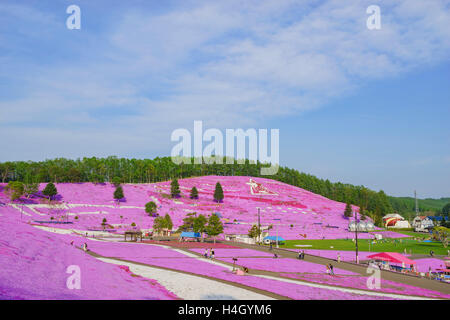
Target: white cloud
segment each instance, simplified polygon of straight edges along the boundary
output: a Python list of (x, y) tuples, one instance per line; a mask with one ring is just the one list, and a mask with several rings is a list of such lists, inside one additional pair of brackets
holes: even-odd
[[(0, 102), (0, 124), (16, 130), (25, 145), (32, 132), (19, 129), (23, 122), (34, 122), (33, 137), (43, 140), (55, 133), (60, 141), (69, 140), (72, 149), (78, 147), (81, 154), (100, 147), (107, 153), (116, 153), (117, 145), (107, 144), (108, 138), (120, 133), (120, 141), (127, 144), (127, 150), (170, 146), (170, 132), (177, 127), (191, 127), (193, 120), (203, 120), (208, 127), (257, 127), (273, 117), (282, 117), (318, 108), (334, 98), (354, 90), (363, 82), (390, 77), (448, 59), (450, 47), (450, 16), (449, 1), (398, 0), (387, 3), (381, 1), (382, 29), (371, 31), (366, 28), (366, 8), (374, 2), (344, 0), (301, 2), (288, 0), (242, 1), (184, 2), (177, 7), (160, 12), (130, 10), (124, 9), (119, 20), (105, 22), (109, 31), (90, 34), (85, 28), (87, 47), (76, 50), (80, 55), (66, 63), (29, 64), (16, 73), (11, 72), (11, 64), (16, 67), (22, 62), (11, 54), (0, 56), (0, 61), (7, 61), (9, 67), (0, 72), (0, 77), (20, 82), (20, 88), (15, 87), (14, 94)], [(36, 24), (43, 16), (54, 27), (59, 19), (47, 13), (32, 14), (36, 9), (30, 8), (25, 12), (9, 7), (10, 16)], [(9, 52), (21, 52), (21, 43), (8, 44)], [(39, 38), (39, 27), (26, 37)], [(10, 141), (1, 141), (0, 147), (7, 147)]]

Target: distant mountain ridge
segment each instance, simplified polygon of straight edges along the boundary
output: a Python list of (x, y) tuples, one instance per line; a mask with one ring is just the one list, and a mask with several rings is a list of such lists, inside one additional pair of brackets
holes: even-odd
[[(428, 198), (422, 199), (418, 199), (418, 203), (419, 211), (423, 213), (429, 211), (431, 211), (439, 213), (446, 204), (450, 203), (450, 197), (443, 197), (439, 199)], [(389, 196), (389, 200), (394, 210), (400, 213), (415, 212), (415, 199), (412, 197), (395, 197)]]

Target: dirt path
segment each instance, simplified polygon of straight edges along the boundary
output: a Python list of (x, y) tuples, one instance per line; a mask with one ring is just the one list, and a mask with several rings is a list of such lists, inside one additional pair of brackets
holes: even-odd
[(219, 279), (207, 276), (180, 270), (170, 268), (151, 265), (129, 260), (122, 259), (114, 257), (109, 257), (103, 256), (91, 251), (86, 252), (96, 258), (101, 258), (110, 259), (114, 260), (133, 264), (163, 270), (189, 275), (210, 280), (222, 283), (243, 289), (275, 299), (280, 300), (292, 300), (291, 298), (273, 293), (273, 292), (263, 290), (248, 286), (238, 283), (221, 279)]

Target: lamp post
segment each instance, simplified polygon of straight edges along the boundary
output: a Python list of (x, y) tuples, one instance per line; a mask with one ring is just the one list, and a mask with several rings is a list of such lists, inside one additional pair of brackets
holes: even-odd
[(261, 245), (261, 231), (260, 216), (260, 209), (258, 206), (257, 210), (258, 208), (258, 245)]
[(279, 243), (278, 232), (278, 228), (279, 224), (277, 224), (276, 236), (276, 240), (277, 244), (276, 242), (276, 247), (279, 248)]

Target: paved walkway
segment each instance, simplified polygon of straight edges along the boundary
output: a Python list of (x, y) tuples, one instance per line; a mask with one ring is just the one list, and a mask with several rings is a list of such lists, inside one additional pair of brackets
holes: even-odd
[(151, 265), (129, 260), (111, 257), (107, 257), (103, 256), (91, 251), (86, 252), (94, 257), (103, 261), (108, 262), (104, 259), (107, 259), (123, 263), (136, 265), (137, 266), (149, 267), (162, 270), (193, 276), (200, 278), (212, 280), (221, 283), (244, 289), (265, 296), (269, 298), (280, 300), (293, 300), (288, 297), (276, 294), (272, 292), (259, 289), (234, 282), (198, 274), (165, 267)]

